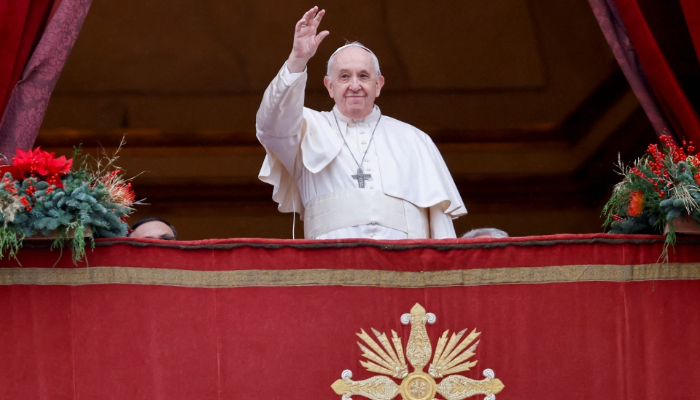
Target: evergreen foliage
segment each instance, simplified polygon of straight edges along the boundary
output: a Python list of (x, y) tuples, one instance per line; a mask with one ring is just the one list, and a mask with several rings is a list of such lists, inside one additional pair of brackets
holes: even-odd
[(602, 213), (605, 218), (604, 227), (609, 227), (609, 233), (630, 234), (666, 234), (663, 256), (667, 256), (668, 246), (675, 244), (676, 236), (673, 220), (680, 217), (690, 217), (700, 224), (700, 161), (692, 143), (683, 143), (684, 147), (677, 147), (669, 136), (663, 135), (661, 139), (665, 145), (663, 151), (658, 149), (657, 145), (650, 145), (645, 155), (636, 161), (632, 167), (626, 167), (620, 160), (618, 163), (623, 180), (615, 186), (611, 197), (604, 207)]
[(0, 183), (0, 214), (3, 223), (0, 227), (0, 258), (6, 254), (15, 258), (25, 237), (40, 236), (56, 236), (51, 247), (63, 247), (68, 238), (73, 251), (73, 260), (75, 264), (85, 257), (86, 238), (94, 244), (94, 238), (127, 236), (128, 228), (126, 219), (134, 211), (132, 207), (134, 197), (131, 185), (122, 178), (121, 171), (113, 165), (116, 155), (95, 161), (94, 165), (90, 165), (88, 157), (80, 155), (80, 148), (76, 149), (74, 159), (78, 160), (78, 167), (71, 172), (72, 159), (54, 158), (52, 153), (45, 153), (38, 148), (34, 151), (24, 152), (17, 150), (20, 157), (16, 157), (12, 166), (2, 166), (0, 170), (6, 171)]

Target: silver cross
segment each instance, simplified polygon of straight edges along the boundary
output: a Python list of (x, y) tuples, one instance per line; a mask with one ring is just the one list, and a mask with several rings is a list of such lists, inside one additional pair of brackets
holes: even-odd
[(364, 174), (362, 168), (358, 168), (357, 170), (357, 174), (356, 175), (352, 175), (352, 178), (357, 180), (359, 188), (365, 188), (365, 181), (370, 178), (371, 178), (371, 174)]

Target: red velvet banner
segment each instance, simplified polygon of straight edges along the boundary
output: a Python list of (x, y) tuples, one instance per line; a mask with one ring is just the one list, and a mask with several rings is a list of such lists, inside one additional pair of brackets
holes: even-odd
[(357, 331), (397, 332), (405, 347), (411, 330), (398, 319), (418, 302), (438, 317), (436, 323), (426, 328), (434, 350), (441, 333), (477, 329), (482, 335), (474, 358), (479, 363), (463, 375), (479, 380), (487, 367), (506, 385), (498, 399), (535, 399), (539, 398), (692, 399), (700, 397), (697, 356), (700, 352), (700, 254), (697, 240), (680, 238), (667, 263), (657, 263), (664, 239), (656, 236), (561, 235), (512, 239), (376, 242), (350, 240), (330, 241), (219, 240), (184, 242), (128, 239), (103, 241), (88, 255), (89, 267), (71, 265), (70, 257), (37, 242), (20, 251), (19, 260), (0, 261), (0, 399), (204, 399), (339, 398), (329, 386), (348, 368), (356, 381), (376, 375), (361, 368)]

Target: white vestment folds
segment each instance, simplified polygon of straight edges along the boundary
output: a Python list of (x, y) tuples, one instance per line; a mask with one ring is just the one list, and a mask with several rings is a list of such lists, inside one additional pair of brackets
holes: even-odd
[[(281, 212), (298, 212), (303, 220), (306, 208), (313, 200), (357, 190), (376, 190), (390, 197), (408, 202), (406, 210), (410, 214), (411, 207), (424, 212), (429, 218), (429, 228), (425, 237), (440, 238), (456, 238), (452, 220), (467, 212), (452, 178), (436, 146), (426, 134), (410, 125), (381, 114), (377, 105), (370, 115), (360, 120), (348, 119), (335, 108), (329, 112), (319, 112), (303, 107), (307, 73), (291, 74), (285, 65), (266, 90), (256, 120), (256, 135), (268, 152), (258, 178), (274, 186), (273, 199)], [(368, 223), (354, 226), (342, 226), (324, 234), (308, 238), (328, 239), (335, 238), (348, 238), (401, 239), (410, 237), (406, 233), (381, 224)], [(358, 181), (351, 176), (357, 174), (358, 164), (362, 164), (363, 172), (372, 176), (365, 183), (365, 189), (358, 189)]]

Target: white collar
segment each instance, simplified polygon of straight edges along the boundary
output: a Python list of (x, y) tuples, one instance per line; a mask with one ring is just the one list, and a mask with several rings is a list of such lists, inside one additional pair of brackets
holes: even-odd
[(378, 120), (381, 115), (381, 111), (377, 105), (375, 104), (371, 113), (365, 117), (361, 119), (352, 119), (342, 114), (338, 109), (337, 105), (333, 107), (332, 111), (335, 115), (338, 120), (339, 121), (345, 124), (356, 123), (370, 123), (370, 124), (374, 123)]

